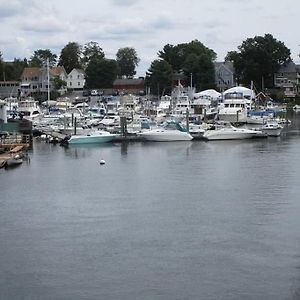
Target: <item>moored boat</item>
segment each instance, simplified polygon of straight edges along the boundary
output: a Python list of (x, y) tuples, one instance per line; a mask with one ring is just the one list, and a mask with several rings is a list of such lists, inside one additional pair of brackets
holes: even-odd
[(274, 137), (280, 136), (283, 129), (283, 125), (282, 127), (276, 120), (267, 120), (267, 121), (261, 128), (262, 132), (266, 133), (269, 136), (276, 136)]
[(189, 141), (193, 139), (192, 135), (177, 122), (173, 121), (168, 121), (163, 124), (164, 125), (158, 127), (154, 129), (146, 130), (138, 134), (142, 137), (142, 138), (148, 141), (169, 141), (167, 142), (174, 141)]
[(209, 129), (203, 134), (203, 138), (207, 140), (230, 140), (249, 139), (254, 138), (261, 137), (265, 136), (261, 130), (256, 130), (244, 128), (239, 128), (235, 127), (230, 124), (225, 124), (227, 125), (216, 125), (216, 126)]
[(96, 131), (89, 131), (85, 133), (78, 135), (72, 135), (68, 140), (68, 144), (98, 144), (110, 142), (115, 138), (116, 134), (112, 134), (106, 131), (98, 130), (94, 130)]

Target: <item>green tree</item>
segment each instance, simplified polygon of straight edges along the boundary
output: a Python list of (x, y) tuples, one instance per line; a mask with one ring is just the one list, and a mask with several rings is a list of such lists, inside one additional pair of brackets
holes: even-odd
[(171, 91), (172, 85), (172, 79), (173, 71), (172, 67), (169, 63), (164, 60), (159, 60), (157, 59), (152, 62), (150, 67), (148, 71), (146, 73), (146, 77), (145, 82), (147, 87), (150, 87), (151, 91), (151, 93), (159, 96), (159, 97), (165, 92), (167, 93)]
[(209, 56), (204, 54), (198, 55), (192, 53), (187, 56), (184, 62), (183, 67), (184, 74), (187, 76), (192, 75), (193, 85), (198, 90), (204, 90), (210, 88), (215, 88), (215, 70), (213, 62)]
[(116, 58), (119, 68), (119, 75), (132, 76), (134, 76), (136, 73), (135, 69), (140, 61), (140, 58), (139, 58), (135, 49), (131, 47), (124, 47), (126, 48), (121, 48), (117, 51)]
[(1, 71), (0, 76), (0, 80), (12, 81), (16, 81), (20, 80), (22, 72), (23, 72), (24, 68), (28, 66), (27, 60), (26, 59), (22, 60), (18, 59), (15, 58), (13, 62), (8, 62), (0, 61), (0, 69)]
[(290, 59), (290, 50), (285, 46), (283, 42), (277, 40), (270, 34), (266, 34), (263, 36), (256, 36), (253, 38), (249, 38), (242, 42), (242, 43), (238, 48), (239, 51), (232, 51), (227, 54), (225, 60), (233, 62), (235, 68), (236, 76), (239, 82), (243, 84), (249, 84), (252, 80), (256, 87), (264, 88), (265, 87), (272, 88), (274, 84), (273, 79), (275, 74), (279, 69), (281, 65)]
[(95, 42), (91, 41), (91, 42), (85, 44), (83, 50), (82, 54), (83, 54), (82, 62), (83, 66), (85, 66), (86, 67), (89, 61), (97, 59), (104, 59), (105, 55), (102, 48), (101, 48), (97, 42)]
[(174, 71), (179, 72), (182, 70), (182, 67), (184, 59), (184, 55), (182, 47), (179, 45), (175, 46), (168, 44), (164, 46), (163, 50), (158, 51), (158, 57), (164, 60), (171, 65)]
[(113, 85), (114, 80), (117, 78), (118, 70), (118, 66), (116, 61), (111, 59), (103, 59), (95, 58), (97, 59), (93, 59), (89, 62), (85, 71), (86, 75), (86, 86), (91, 89), (96, 88), (111, 88)]
[(58, 64), (60, 66), (64, 66), (65, 69), (67, 73), (69, 73), (75, 68), (82, 68), (81, 59), (81, 55), (82, 53), (80, 44), (79, 44), (75, 42), (69, 42), (61, 51)]
[(65, 87), (67, 86), (67, 82), (63, 80), (58, 76), (55, 76), (53, 79), (53, 81), (54, 89), (57, 90), (62, 89), (60, 88)]
[(35, 51), (34, 52), (33, 57), (32, 55), (29, 62), (29, 66), (32, 67), (41, 67), (47, 64), (47, 59), (49, 59), (49, 66), (55, 66), (57, 61), (57, 55), (52, 53), (49, 49), (44, 49), (46, 50), (40, 49)]
[(208, 48), (199, 41), (198, 40), (194, 40), (188, 43), (179, 44), (175, 46), (168, 44), (164, 46), (163, 50), (158, 52), (159, 57), (169, 63), (174, 71), (179, 72), (183, 71), (186, 77), (190, 77), (191, 72), (193, 75), (193, 82), (198, 89), (202, 89), (214, 86), (215, 78), (213, 61), (216, 59), (216, 54), (213, 50)]

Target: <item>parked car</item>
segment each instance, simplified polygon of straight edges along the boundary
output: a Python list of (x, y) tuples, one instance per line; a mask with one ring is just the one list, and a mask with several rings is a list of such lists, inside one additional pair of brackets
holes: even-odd
[(91, 90), (91, 96), (98, 96), (98, 91), (96, 90)]

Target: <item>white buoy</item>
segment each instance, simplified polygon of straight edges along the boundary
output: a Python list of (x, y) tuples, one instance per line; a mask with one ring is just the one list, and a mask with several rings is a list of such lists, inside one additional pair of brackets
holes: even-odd
[(101, 159), (100, 162), (101, 165), (104, 165), (105, 164), (105, 160)]

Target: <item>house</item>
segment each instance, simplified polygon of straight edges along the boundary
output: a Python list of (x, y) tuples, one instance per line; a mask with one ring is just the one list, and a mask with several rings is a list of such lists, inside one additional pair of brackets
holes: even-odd
[(16, 81), (0, 81), (0, 100), (1, 98), (18, 97), (19, 93), (20, 86), (20, 82)]
[[(48, 90), (48, 71), (46, 67), (38, 68), (40, 67), (28, 67), (23, 70), (21, 77), (21, 83), (20, 87), (21, 91), (21, 96), (28, 96), (34, 93), (46, 93)], [(57, 77), (64, 81), (68, 80), (67, 79), (67, 74), (63, 66), (56, 67), (49, 67), (49, 91), (53, 91), (54, 87), (53, 86), (53, 78)]]
[(225, 62), (216, 62), (214, 63), (215, 69), (215, 83), (218, 90), (223, 91), (235, 86), (236, 86), (235, 74), (234, 67), (232, 62), (227, 61)]
[(77, 90), (81, 90), (84, 88), (85, 84), (85, 74), (83, 70), (74, 68), (68, 75), (67, 78), (67, 87), (68, 89)]
[(289, 61), (283, 64), (280, 68), (277, 73), (274, 74), (274, 86), (283, 90), (285, 97), (290, 98), (294, 98), (300, 91), (299, 82), (300, 84), (300, 65), (296, 65), (292, 60), (289, 60)]
[(113, 88), (119, 92), (124, 93), (138, 94), (144, 91), (144, 79), (142, 78), (128, 78), (124, 79), (116, 79), (113, 83)]

